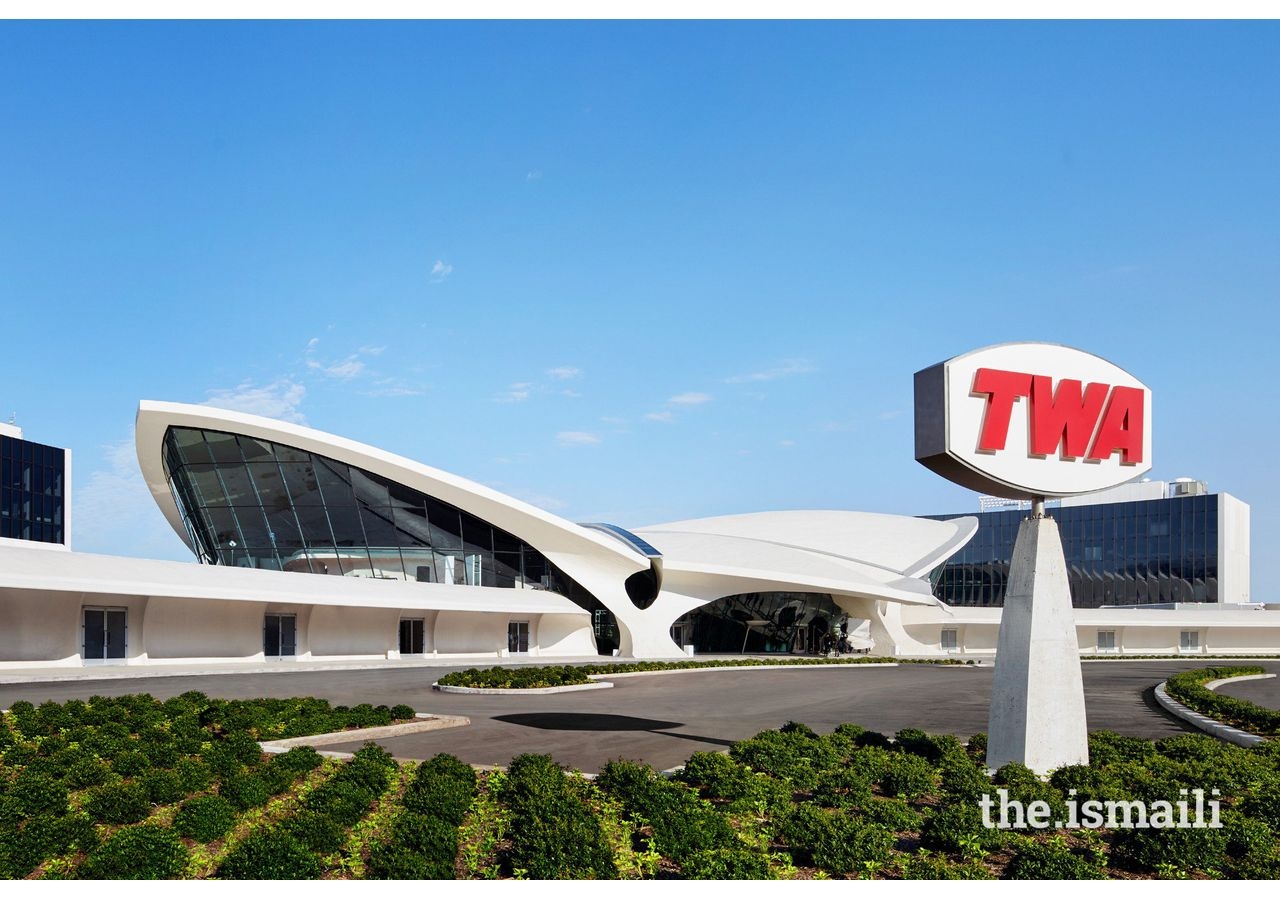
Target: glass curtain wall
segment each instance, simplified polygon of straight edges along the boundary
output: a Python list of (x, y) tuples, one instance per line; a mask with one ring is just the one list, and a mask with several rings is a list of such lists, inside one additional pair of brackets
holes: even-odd
[[(1052, 508), (1048, 513), (1059, 525), (1074, 606), (1081, 608), (1218, 601), (1218, 496), (1211, 494), (1132, 502)], [(1007, 585), (1009, 566), (1019, 525), (1028, 513), (1019, 509), (978, 514), (980, 525), (973, 539), (934, 574), (934, 595), (947, 604), (962, 606), (1002, 606)], [(933, 519), (947, 519), (955, 516), (928, 516)]]
[(361, 469), (296, 448), (229, 433), (174, 427), (167, 431), (162, 452), (170, 487), (202, 563), (442, 584), (550, 590), (563, 595), (589, 611), (603, 606), (529, 544), (461, 509)]
[(837, 633), (847, 626), (848, 617), (827, 594), (792, 592), (764, 592), (728, 596), (698, 608), (678, 622), (683, 640), (690, 640), (698, 652), (745, 653), (785, 653), (808, 654), (821, 652), (823, 636)]
[(65, 450), (0, 434), (0, 537), (50, 543), (64, 543), (64, 494)]

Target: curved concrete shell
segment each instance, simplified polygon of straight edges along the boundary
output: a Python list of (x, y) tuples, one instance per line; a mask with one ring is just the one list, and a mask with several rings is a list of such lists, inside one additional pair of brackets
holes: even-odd
[[(276, 548), (277, 534), (270, 530), (272, 548), (255, 556), (242, 545), (264, 542), (245, 535), (242, 543), (209, 536), (216, 528), (186, 508), (203, 506), (196, 490), (175, 482), (175, 468), (217, 468), (219, 462), (190, 463), (170, 433), (237, 438), (246, 465), (255, 472), (248, 448), (262, 443), (265, 460), (286, 459), (285, 451), (303, 453), (316, 465), (339, 467), (350, 482), (369, 480), (406, 488), (462, 511), (542, 556), (582, 590), (575, 599), (584, 610), (603, 606), (618, 623), (620, 655), (639, 657), (673, 656), (682, 652), (671, 638), (671, 624), (687, 611), (726, 595), (774, 591), (810, 591), (828, 594), (852, 614), (870, 619), (877, 602), (935, 605), (925, 575), (973, 536), (977, 521), (971, 518), (941, 522), (907, 517), (835, 511), (789, 511), (726, 516), (656, 525), (630, 532), (608, 525), (581, 526), (477, 483), (370, 446), (294, 424), (204, 406), (146, 401), (138, 407), (137, 454), (149, 490), (175, 530), (203, 561), (228, 564), (342, 573), (386, 580), (412, 580), (411, 554), (425, 559), (432, 539), (425, 528), (416, 537), (400, 527), (400, 512), (390, 509), (380, 522), (370, 523), (367, 503), (361, 508), (367, 535), (386, 524), (385, 548), (342, 546), (317, 549), (305, 538), (290, 551)], [(430, 565), (417, 566), (418, 580), (432, 582), (412, 586), (425, 598), (486, 589), (483, 553), (458, 550), (467, 559), (466, 574), (443, 582)], [(228, 477), (219, 476), (215, 491), (235, 491)], [(213, 506), (242, 503), (222, 496), (213, 499)], [(242, 456), (235, 456), (236, 478), (257, 478), (239, 474)], [(524, 578), (507, 578), (517, 586), (533, 586)], [(400, 558), (387, 569), (380, 560)], [(505, 606), (520, 607), (519, 596)]]

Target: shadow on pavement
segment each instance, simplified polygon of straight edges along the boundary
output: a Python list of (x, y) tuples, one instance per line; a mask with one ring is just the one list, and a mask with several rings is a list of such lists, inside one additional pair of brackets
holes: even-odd
[(717, 738), (685, 734), (669, 730), (682, 727), (683, 723), (620, 715), (568, 712), (549, 712), (545, 713), (523, 713), (495, 716), (492, 720), (520, 726), (557, 731), (609, 731), (620, 732), (633, 731), (646, 732), (698, 742), (729, 746), (736, 742)]

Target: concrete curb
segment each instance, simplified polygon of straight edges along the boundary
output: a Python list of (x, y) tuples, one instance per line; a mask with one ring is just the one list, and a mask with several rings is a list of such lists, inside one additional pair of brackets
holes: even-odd
[(1215, 690), (1220, 686), (1234, 682), (1258, 680), (1268, 679), (1278, 677), (1273, 673), (1265, 673), (1261, 674), (1238, 676), (1218, 679), (1205, 683), (1204, 687), (1209, 690)]
[[(1167, 682), (1162, 682), (1154, 688), (1154, 695), (1158, 704), (1172, 715), (1187, 722), (1202, 731), (1229, 743), (1248, 748), (1263, 742), (1267, 739), (1226, 725), (1192, 710), (1170, 697), (1167, 692)], [(1225, 681), (1234, 679), (1222, 679)]]
[(436, 682), (431, 685), (433, 690), (448, 693), (480, 695), (542, 695), (604, 689), (612, 688), (613, 684), (606, 682), (596, 682), (588, 684), (525, 689), (479, 688), (445, 685)]
[[(395, 737), (403, 735), (470, 725), (470, 719), (463, 716), (436, 715), (417, 713), (417, 721), (394, 725), (343, 731), (260, 742), (263, 753), (278, 754), (299, 746), (320, 747), (330, 745)], [(329, 751), (319, 751), (322, 756), (341, 759), (351, 758), (352, 753)]]

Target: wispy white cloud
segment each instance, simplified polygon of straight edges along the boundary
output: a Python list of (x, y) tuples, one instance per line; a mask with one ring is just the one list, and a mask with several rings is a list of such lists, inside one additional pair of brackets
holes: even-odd
[(583, 396), (581, 392), (571, 389), (564, 389), (559, 392), (562, 396), (570, 398), (579, 398)]
[(601, 439), (596, 434), (582, 431), (562, 431), (557, 433), (556, 438), (558, 443), (565, 446), (578, 445), (589, 445), (601, 443)]
[(281, 377), (267, 384), (259, 385), (250, 380), (242, 381), (233, 388), (220, 388), (206, 391), (207, 399), (203, 405), (229, 409), (305, 425), (306, 419), (300, 408), (302, 402), (306, 395), (306, 387), (288, 377)]
[(77, 549), (92, 552), (135, 555), (151, 558), (192, 559), (190, 551), (186, 550), (153, 499), (143, 479), (138, 465), (134, 438), (130, 438), (104, 446), (104, 466), (78, 479), (80, 485), (73, 495), (73, 543)]
[(779, 446), (784, 447), (793, 447), (797, 445), (797, 441), (790, 439), (784, 439), (779, 442)]
[(439, 259), (437, 259), (431, 269), (431, 281), (434, 283), (441, 283), (450, 276), (454, 268), (453, 265)]
[(747, 374), (731, 376), (723, 379), (724, 383), (735, 384), (770, 381), (795, 375), (806, 374), (816, 371), (816, 367), (806, 359), (792, 359), (783, 361), (780, 365), (772, 368)]
[(319, 368), (325, 375), (342, 380), (349, 380), (361, 374), (366, 368), (365, 363), (356, 356), (351, 356), (339, 363), (327, 366), (314, 365), (313, 368)]
[(386, 350), (386, 346), (361, 346), (358, 352), (360, 354), (372, 356), (378, 356)]
[(540, 170), (529, 170), (526, 175), (526, 181), (537, 181), (543, 179), (543, 172)]
[(547, 370), (547, 374), (553, 378), (560, 380), (564, 380), (578, 378), (584, 373), (580, 368), (572, 366), (559, 366)]
[(658, 412), (650, 412), (645, 415), (646, 420), (665, 423), (670, 423), (674, 421), (674, 414), (669, 411), (660, 411)]
[(700, 392), (685, 392), (669, 398), (668, 403), (683, 406), (702, 405), (712, 400), (711, 395)]
[(497, 402), (513, 403), (518, 402), (522, 402), (528, 399), (534, 386), (531, 382), (518, 382), (510, 385), (509, 388), (495, 395), (493, 399)]

